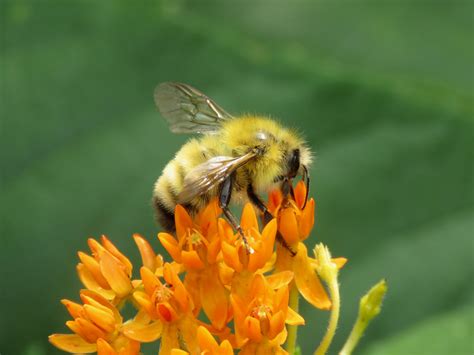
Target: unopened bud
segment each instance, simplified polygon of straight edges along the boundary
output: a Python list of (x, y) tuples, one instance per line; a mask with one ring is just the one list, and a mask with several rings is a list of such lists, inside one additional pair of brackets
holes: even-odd
[(384, 278), (375, 285), (362, 297), (360, 301), (359, 312), (359, 316), (363, 322), (369, 322), (376, 316), (380, 313), (381, 309), (381, 305), (384, 297), (387, 291), (387, 284)]

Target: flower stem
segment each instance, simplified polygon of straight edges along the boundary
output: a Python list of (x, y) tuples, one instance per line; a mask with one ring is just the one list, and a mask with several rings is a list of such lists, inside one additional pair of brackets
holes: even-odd
[(339, 355), (350, 355), (363, 335), (370, 321), (379, 314), (381, 310), (381, 305), (384, 297), (387, 291), (387, 282), (383, 279), (371, 288), (366, 295), (363, 296), (360, 301), (358, 317), (350, 334)]
[(331, 298), (332, 304), (331, 312), (328, 327), (326, 333), (323, 339), (317, 349), (315, 350), (314, 355), (325, 355), (330, 345), (335, 334), (339, 318), (340, 304), (339, 286), (338, 283), (337, 278), (334, 278), (328, 285)]
[(350, 334), (347, 340), (339, 354), (340, 355), (350, 355), (358, 343), (364, 332), (368, 323), (364, 322), (359, 318), (358, 318), (352, 329)]
[[(292, 355), (294, 354), (296, 349), (297, 329), (297, 325), (288, 325), (288, 336), (286, 344), (286, 349), (289, 354)], [(289, 299), (289, 307), (296, 312), (298, 312), (299, 304), (299, 294), (298, 290), (294, 281), (291, 284)]]

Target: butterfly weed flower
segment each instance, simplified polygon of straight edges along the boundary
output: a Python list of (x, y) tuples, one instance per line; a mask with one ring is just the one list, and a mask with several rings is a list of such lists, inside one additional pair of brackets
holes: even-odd
[[(228, 340), (224, 340), (219, 344), (209, 331), (203, 326), (199, 326), (197, 332), (197, 340), (200, 348), (201, 354), (206, 355), (234, 355), (234, 349), (231, 344)], [(181, 349), (172, 349), (170, 355), (186, 355), (190, 354), (189, 352)]]
[(118, 304), (131, 293), (133, 287), (131, 282), (132, 264), (128, 258), (120, 252), (110, 240), (106, 236), (102, 236), (100, 243), (92, 238), (87, 241), (92, 255), (79, 251), (78, 255), (81, 262), (77, 266), (77, 271), (81, 281), (87, 289), (94, 291), (113, 303)]
[(54, 334), (49, 337), (49, 341), (54, 345), (60, 349), (72, 353), (87, 353), (96, 352), (105, 354), (109, 353), (120, 354), (138, 354), (140, 349), (140, 343), (124, 335), (122, 317), (116, 307), (106, 299), (98, 293), (88, 290), (82, 290), (80, 296), (83, 303), (82, 305), (69, 300), (62, 301), (73, 319), (66, 322), (67, 327), (75, 333), (73, 334)]
[(158, 237), (162, 244), (175, 261), (182, 264), (186, 272), (184, 283), (192, 296), (197, 312), (202, 307), (206, 315), (216, 329), (221, 330), (225, 327), (229, 317), (229, 302), (228, 291), (219, 276), (219, 268), (218, 257), (221, 250), (221, 241), (218, 234), (218, 217), (221, 213), (216, 201), (212, 201), (206, 208), (193, 219), (183, 207), (178, 205), (175, 211), (176, 237), (168, 233), (159, 233)]
[[(329, 327), (315, 354), (325, 354), (333, 338), (339, 316), (338, 270), (347, 262), (346, 258), (332, 258), (327, 246), (317, 245), (314, 256), (309, 255), (305, 244), (314, 226), (315, 203), (313, 199), (306, 200), (307, 189), (303, 182), (298, 182), (291, 196), (285, 197), (278, 191), (271, 191), (267, 208), (275, 218), (263, 225), (259, 224), (254, 207), (248, 203), (243, 208), (238, 231), (222, 217), (217, 201), (213, 200), (195, 216), (191, 216), (184, 207), (178, 205), (175, 210), (175, 233), (160, 232), (158, 239), (172, 259), (167, 259), (154, 251), (150, 241), (137, 233), (133, 237), (141, 257), (141, 264), (136, 267), (140, 274), (133, 276), (133, 263), (105, 236), (87, 241), (91, 252), (79, 252), (78, 276), (86, 289), (80, 291), (80, 304), (70, 300), (62, 301), (72, 318), (65, 324), (73, 333), (51, 335), (49, 340), (56, 347), (69, 353), (128, 354), (138, 354), (142, 343), (155, 343), (158, 354), (186, 355), (205, 354), (227, 355), (234, 354), (295, 354), (297, 350), (296, 336), (298, 327), (310, 324), (298, 312), (299, 294), (318, 310), (330, 310)], [(386, 289), (383, 284), (373, 288), (362, 300), (358, 320), (343, 350), (343, 354), (350, 354), (370, 321), (380, 310), (380, 303)], [(127, 303), (132, 305), (135, 311), (127, 318), (122, 311)]]
[(281, 345), (285, 342), (287, 333), (286, 334), (285, 323), (290, 324), (304, 324), (304, 319), (299, 315), (288, 307), (288, 303), (289, 293), (287, 284), (282, 284), (275, 290), (268, 283), (263, 275), (257, 273), (253, 277), (247, 294), (242, 296), (233, 293), (231, 297), (234, 313), (234, 321), (237, 344), (241, 347), (241, 354), (253, 354), (284, 353)]

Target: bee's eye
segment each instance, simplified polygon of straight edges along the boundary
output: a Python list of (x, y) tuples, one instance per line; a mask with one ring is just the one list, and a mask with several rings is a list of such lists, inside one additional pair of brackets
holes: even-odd
[(300, 150), (298, 149), (293, 149), (295, 150), (291, 151), (288, 163), (288, 175), (290, 178), (294, 178), (297, 174), (299, 169), (300, 163)]

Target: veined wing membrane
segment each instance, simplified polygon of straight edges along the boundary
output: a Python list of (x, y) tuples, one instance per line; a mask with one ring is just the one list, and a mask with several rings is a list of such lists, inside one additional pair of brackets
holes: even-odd
[(161, 114), (169, 124), (170, 130), (174, 133), (212, 133), (218, 130), (222, 122), (233, 117), (204, 94), (196, 89), (186, 84), (170, 82), (166, 82), (157, 86), (154, 95), (155, 103)]
[(245, 164), (255, 157), (256, 153), (252, 151), (240, 157), (234, 157), (220, 156), (214, 157), (199, 165), (192, 169), (186, 176), (184, 182), (184, 186), (178, 197), (178, 203), (187, 203), (197, 196), (204, 194), (213, 188), (219, 185), (237, 169)]

